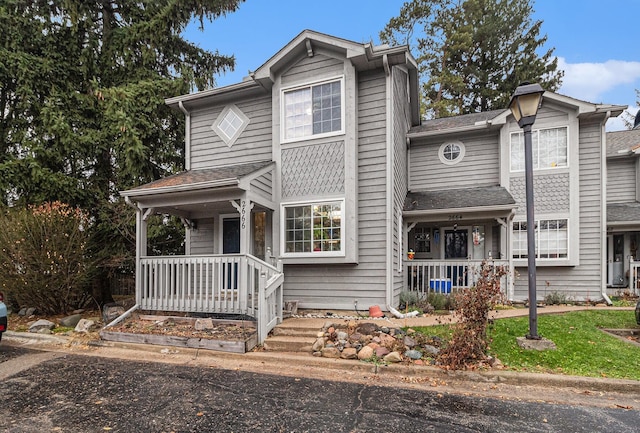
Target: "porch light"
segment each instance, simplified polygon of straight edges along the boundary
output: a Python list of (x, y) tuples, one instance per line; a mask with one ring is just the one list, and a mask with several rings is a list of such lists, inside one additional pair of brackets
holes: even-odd
[(511, 112), (518, 124), (523, 130), (524, 136), (525, 168), (526, 206), (528, 274), (529, 318), (529, 333), (526, 338), (532, 340), (540, 340), (537, 329), (537, 309), (535, 247), (535, 229), (533, 183), (532, 131), (533, 126), (544, 90), (538, 83), (531, 84), (525, 83), (516, 88), (509, 104)]

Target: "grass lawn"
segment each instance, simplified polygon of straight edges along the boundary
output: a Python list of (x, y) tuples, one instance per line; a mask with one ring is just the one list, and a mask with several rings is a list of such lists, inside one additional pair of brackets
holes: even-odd
[[(489, 330), (489, 335), (493, 340), (490, 345), (490, 354), (498, 358), (509, 370), (536, 372), (547, 372), (571, 375), (631, 379), (640, 380), (640, 347), (620, 340), (603, 332), (598, 328), (625, 329), (640, 328), (636, 323), (633, 311), (601, 310), (589, 310), (560, 314), (538, 315), (538, 334), (556, 343), (557, 350), (542, 351), (524, 350), (517, 345), (516, 338), (528, 334), (528, 316), (496, 320)], [(415, 329), (429, 335), (436, 335), (446, 340), (451, 337), (451, 328), (449, 324)]]
[(488, 333), (493, 340), (490, 346), (490, 353), (502, 361), (509, 369), (536, 372), (553, 372), (574, 375), (631, 379), (640, 380), (640, 347), (620, 340), (603, 332), (598, 328), (626, 329), (637, 328), (633, 311), (588, 310), (555, 315), (538, 315), (538, 334), (551, 340), (557, 345), (557, 350), (542, 351), (524, 350), (517, 345), (516, 338), (528, 334), (528, 317), (524, 317), (496, 320), (494, 325)]

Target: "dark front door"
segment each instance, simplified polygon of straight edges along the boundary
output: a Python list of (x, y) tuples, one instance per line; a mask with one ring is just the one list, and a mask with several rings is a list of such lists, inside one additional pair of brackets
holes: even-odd
[[(223, 254), (236, 254), (240, 253), (240, 218), (225, 218), (223, 221)], [(223, 268), (223, 282), (225, 290), (238, 290), (238, 263), (227, 263)]]
[(455, 259), (462, 258), (466, 259), (468, 256), (468, 230), (445, 230), (445, 259)]

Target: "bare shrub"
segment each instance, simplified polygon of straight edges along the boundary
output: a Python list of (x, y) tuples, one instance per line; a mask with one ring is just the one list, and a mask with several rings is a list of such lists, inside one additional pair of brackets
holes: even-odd
[(22, 209), (12, 209), (0, 217), (0, 285), (11, 301), (21, 307), (36, 307), (40, 313), (57, 314), (85, 306), (90, 298), (87, 288), (90, 274), (93, 268), (86, 250), (88, 237), (87, 230), (89, 222), (87, 215), (80, 210), (59, 202), (53, 202)]
[(438, 360), (439, 364), (446, 368), (453, 369), (463, 369), (486, 358), (486, 353), (489, 341), (486, 332), (489, 322), (489, 313), (503, 298), (500, 286), (500, 280), (507, 272), (502, 266), (494, 266), (491, 262), (483, 261), (480, 268), (480, 276), (475, 286), (459, 292), (455, 296), (455, 314), (458, 319), (450, 342), (440, 353)]

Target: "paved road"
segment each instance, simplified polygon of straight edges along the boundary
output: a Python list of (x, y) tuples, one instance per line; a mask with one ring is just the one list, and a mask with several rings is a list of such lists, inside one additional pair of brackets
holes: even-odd
[(471, 397), (412, 389), (395, 389), (368, 384), (290, 377), (216, 368), (204, 365), (192, 366), (114, 359), (63, 353), (48, 353), (0, 344), (0, 374), (13, 364), (13, 370), (0, 381), (0, 431), (15, 432), (351, 432), (613, 432), (636, 432), (640, 412), (632, 410), (507, 401), (483, 397)]

